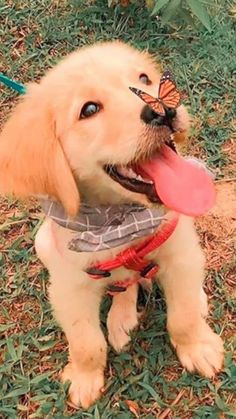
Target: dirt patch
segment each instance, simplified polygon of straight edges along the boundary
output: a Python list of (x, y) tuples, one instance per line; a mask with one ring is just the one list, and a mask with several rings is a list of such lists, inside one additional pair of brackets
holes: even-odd
[(227, 217), (232, 220), (232, 221), (235, 225), (236, 219), (236, 182), (232, 181), (224, 182), (225, 181), (217, 183), (216, 182), (217, 198), (216, 204), (210, 214), (211, 215), (213, 215), (217, 217)]
[(228, 162), (225, 168), (224, 169), (224, 177), (230, 177), (228, 178), (236, 177), (236, 140), (235, 138), (231, 138), (223, 144), (222, 148), (222, 152), (223, 152)]
[(210, 269), (218, 269), (222, 267), (226, 264), (232, 263), (235, 253), (236, 223), (236, 182), (221, 182), (216, 184), (217, 194), (217, 201), (212, 211), (206, 216), (198, 220), (198, 226), (200, 233), (203, 246), (206, 250), (207, 262), (207, 267)]
[[(235, 138), (230, 138), (229, 140), (224, 143), (222, 147), (222, 151), (226, 154), (228, 159), (232, 162), (236, 162), (236, 143)], [(235, 166), (236, 168), (236, 163)], [(236, 120), (235, 121), (236, 123)]]

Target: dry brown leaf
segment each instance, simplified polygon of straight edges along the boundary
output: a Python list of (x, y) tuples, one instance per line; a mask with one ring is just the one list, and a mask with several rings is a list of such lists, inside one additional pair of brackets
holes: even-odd
[(126, 400), (125, 403), (126, 403), (128, 407), (132, 414), (133, 413), (137, 419), (138, 417), (139, 419), (140, 413), (140, 409), (137, 403), (137, 402), (130, 400)]

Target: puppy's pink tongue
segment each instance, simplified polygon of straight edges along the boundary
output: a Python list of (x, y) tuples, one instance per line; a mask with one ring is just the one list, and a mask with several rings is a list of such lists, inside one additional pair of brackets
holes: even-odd
[(215, 191), (213, 181), (204, 169), (187, 161), (176, 153), (169, 147), (165, 145), (158, 156), (154, 159), (141, 165), (141, 169), (154, 183), (157, 193), (165, 206), (180, 213), (191, 216), (197, 216), (205, 213), (214, 205), (215, 199)]

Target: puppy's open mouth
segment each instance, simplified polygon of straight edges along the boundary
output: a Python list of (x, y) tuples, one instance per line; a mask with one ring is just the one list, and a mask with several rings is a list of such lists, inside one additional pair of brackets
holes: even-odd
[(180, 156), (176, 151), (175, 144), (170, 136), (159, 148), (152, 152), (149, 158), (135, 162), (131, 162), (127, 166), (115, 165), (105, 165), (104, 170), (114, 181), (119, 183), (123, 187), (133, 192), (146, 195), (149, 200), (154, 203), (162, 203), (168, 208), (187, 215), (194, 216), (203, 214), (211, 208), (215, 201), (215, 192), (212, 180), (207, 172), (203, 169)]
[[(104, 168), (105, 172), (115, 181), (128, 190), (137, 193), (141, 194), (145, 194), (150, 201), (154, 203), (163, 203), (159, 196), (156, 190), (154, 182), (142, 169), (142, 163), (136, 163), (131, 163), (125, 166), (121, 165), (105, 165)], [(171, 149), (176, 153), (176, 149), (175, 142), (171, 138), (167, 141), (165, 141), (165, 145)]]

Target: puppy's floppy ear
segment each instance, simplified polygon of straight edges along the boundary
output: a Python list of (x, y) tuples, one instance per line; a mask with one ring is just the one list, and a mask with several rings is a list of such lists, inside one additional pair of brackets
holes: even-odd
[(59, 139), (56, 133), (56, 124), (46, 95), (42, 93), (39, 85), (32, 85), (23, 99), (21, 103), (17, 105), (12, 115), (6, 124), (0, 136), (0, 194), (12, 194), (18, 197), (24, 197), (32, 195), (48, 195), (57, 199), (64, 207), (68, 214), (72, 216), (77, 213), (79, 204), (79, 193), (68, 162), (65, 155)]

